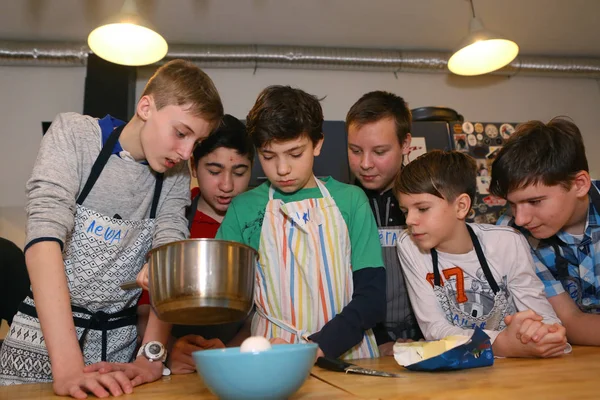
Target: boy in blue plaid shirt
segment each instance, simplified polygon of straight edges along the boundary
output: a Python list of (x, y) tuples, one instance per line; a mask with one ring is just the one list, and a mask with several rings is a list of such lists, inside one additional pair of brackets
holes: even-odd
[(499, 219), (498, 224), (516, 226), (528, 239), (538, 275), (544, 284), (547, 297), (566, 329), (569, 342), (573, 344), (590, 345), (600, 345), (600, 194), (596, 183), (591, 181), (582, 136), (576, 125), (568, 119), (555, 118), (547, 124), (537, 121), (530, 121), (519, 126), (506, 145), (502, 148), (492, 166), (492, 178), (489, 191), (493, 194), (508, 200), (511, 210)]

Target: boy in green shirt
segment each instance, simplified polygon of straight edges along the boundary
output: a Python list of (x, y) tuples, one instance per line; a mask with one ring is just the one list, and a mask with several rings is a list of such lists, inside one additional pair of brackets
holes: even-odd
[(379, 353), (371, 328), (385, 317), (385, 274), (376, 224), (364, 192), (355, 186), (341, 183), (330, 177), (317, 180), (312, 171), (315, 156), (321, 154), (323, 113), (317, 97), (287, 86), (271, 86), (262, 91), (247, 118), (247, 130), (257, 149), (258, 158), (269, 181), (254, 189), (238, 196), (232, 202), (215, 238), (241, 242), (258, 250), (255, 293), (256, 312), (252, 322), (252, 334), (264, 336), (277, 343), (311, 341), (319, 344), (319, 356), (354, 358), (377, 357)]

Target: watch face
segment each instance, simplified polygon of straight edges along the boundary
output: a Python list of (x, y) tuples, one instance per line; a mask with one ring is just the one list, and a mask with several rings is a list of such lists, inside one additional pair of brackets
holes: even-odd
[(160, 345), (155, 343), (153, 343), (148, 346), (148, 353), (152, 355), (157, 355), (161, 353), (161, 349), (162, 350)]

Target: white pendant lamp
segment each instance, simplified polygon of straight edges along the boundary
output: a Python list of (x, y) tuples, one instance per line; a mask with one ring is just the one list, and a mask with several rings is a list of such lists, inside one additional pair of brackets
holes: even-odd
[(88, 45), (93, 52), (100, 57), (113, 63), (131, 66), (140, 66), (154, 63), (162, 59), (167, 54), (168, 46), (164, 38), (153, 29), (151, 25), (138, 14), (134, 0), (126, 0), (120, 12), (106, 21), (90, 33), (88, 37)]
[(484, 28), (480, 20), (476, 18), (473, 4), (473, 0), (469, 0), (471, 5), (472, 13), (473, 17), (470, 22), (469, 35), (462, 41), (448, 61), (448, 67), (451, 72), (460, 75), (471, 76), (485, 74), (501, 68), (513, 61), (518, 54), (519, 48), (516, 43), (501, 36), (489, 31)]

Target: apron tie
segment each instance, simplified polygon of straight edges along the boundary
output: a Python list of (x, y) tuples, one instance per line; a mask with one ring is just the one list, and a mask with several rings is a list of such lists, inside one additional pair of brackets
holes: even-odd
[[(102, 331), (102, 346), (101, 361), (107, 361), (107, 347), (108, 331), (137, 324), (137, 307), (133, 306), (114, 313), (107, 313), (103, 311), (98, 311), (94, 313), (84, 308), (78, 306), (72, 305), (72, 311), (77, 313), (89, 315), (90, 318), (73, 317), (75, 326), (84, 329), (82, 334), (78, 341), (80, 348), (83, 353), (84, 343), (90, 330)], [(35, 307), (23, 302), (22, 302), (18, 310), (24, 314), (34, 318), (38, 318), (37, 311)], [(28, 297), (33, 300), (31, 292)]]

